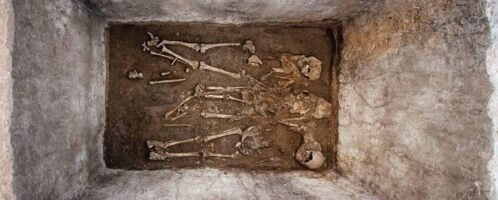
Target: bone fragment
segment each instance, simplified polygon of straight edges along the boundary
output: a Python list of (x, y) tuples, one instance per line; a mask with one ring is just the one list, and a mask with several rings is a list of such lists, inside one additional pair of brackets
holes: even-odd
[(254, 55), (252, 55), (247, 59), (247, 63), (249, 66), (258, 67), (262, 65), (263, 64), (259, 57), (253, 54)]
[(230, 72), (216, 67), (211, 66), (202, 61), (200, 63), (200, 69), (203, 70), (207, 70), (218, 73), (229, 76), (230, 77), (236, 79), (240, 79), (241, 77), (241, 75), (237, 73)]
[(150, 160), (164, 160), (169, 158), (173, 158), (190, 157), (199, 157), (201, 153), (197, 152), (193, 152), (179, 153), (174, 153), (164, 152), (158, 153), (154, 152), (150, 152), (149, 157)]
[(169, 111), (165, 114), (165, 118), (167, 118), (173, 114), (177, 110), (186, 103), (190, 101), (193, 97), (194, 99), (194, 96), (190, 96), (186, 98), (171, 110)]
[(143, 72), (141, 72), (137, 70), (130, 70), (128, 73), (128, 78), (134, 80), (142, 80), (144, 77)]
[(152, 85), (160, 84), (169, 83), (175, 83), (182, 82), (186, 80), (185, 78), (180, 78), (182, 79), (171, 79), (163, 80), (153, 81), (149, 81), (149, 84)]
[(185, 58), (169, 49), (164, 46), (162, 46), (162, 52), (166, 53), (172, 56), (181, 61), (182, 61), (193, 68), (196, 69), (199, 67), (199, 62), (197, 61), (192, 61), (186, 58)]
[(204, 142), (207, 142), (220, 138), (232, 135), (242, 135), (242, 129), (240, 128), (234, 128), (232, 129), (226, 130), (219, 134), (207, 136), (201, 140)]
[(200, 44), (200, 48), (199, 52), (203, 54), (204, 53), (208, 50), (212, 48), (225, 47), (238, 46), (242, 45), (239, 43), (216, 43), (212, 44)]
[(199, 44), (197, 43), (192, 43), (179, 41), (175, 41), (163, 40), (158, 44), (155, 46), (160, 47), (161, 47), (165, 45), (177, 45), (186, 47), (194, 50), (198, 52), (201, 48)]
[(150, 51), (150, 48), (148, 47), (146, 42), (144, 42), (140, 45), (142, 46), (142, 51), (147, 52), (145, 51)]
[(254, 43), (250, 40), (246, 40), (245, 44), (243, 45), (243, 49), (248, 51), (252, 54), (254, 54), (256, 50), (255, 47)]
[(162, 76), (166, 76), (171, 74), (171, 72), (169, 71), (165, 72), (160, 72), (161, 77)]
[(200, 137), (194, 137), (196, 138), (192, 138), (183, 140), (164, 142), (155, 140), (148, 140), (147, 143), (147, 147), (150, 148), (158, 147), (159, 148), (166, 149), (172, 146), (178, 145), (181, 144), (190, 143), (195, 142), (200, 140)]

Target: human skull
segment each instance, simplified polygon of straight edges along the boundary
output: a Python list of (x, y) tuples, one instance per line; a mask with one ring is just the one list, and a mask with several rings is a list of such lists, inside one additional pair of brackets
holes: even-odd
[(311, 56), (307, 57), (303, 57), (305, 58), (298, 60), (298, 65), (302, 74), (306, 77), (311, 80), (315, 80), (319, 79), (321, 73), (322, 67), (321, 68), (322, 63), (320, 60), (315, 57)]

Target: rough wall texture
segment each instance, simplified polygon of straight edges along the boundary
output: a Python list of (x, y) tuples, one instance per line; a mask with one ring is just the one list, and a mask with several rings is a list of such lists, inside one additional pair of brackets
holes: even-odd
[(59, 0), (43, 0), (37, 1), (13, 0), (15, 15), (15, 31), (12, 72), (13, 84), (13, 106), (11, 130), (11, 138), (14, 151), (14, 191), (19, 199), (65, 199), (87, 186), (90, 175), (97, 175), (96, 170), (101, 167), (101, 143), (98, 142), (102, 137), (105, 110), (104, 93), (105, 78), (103, 40), (104, 22), (96, 18), (78, 2)]
[(0, 0), (0, 199), (11, 200), (9, 199), (14, 199), (12, 188), (12, 174), (13, 170), (12, 167), (13, 163), (12, 156), (12, 148), (10, 142), (10, 134), (9, 130), (10, 124), (10, 120), (12, 109), (12, 85), (11, 72), (12, 62), (11, 53), (14, 30), (13, 23), (14, 20), (13, 15), (13, 10), (11, 0)]
[(110, 21), (130, 22), (145, 21), (189, 22), (194, 21), (198, 22), (231, 23), (235, 24), (249, 22), (294, 22), (311, 21), (333, 19), (341, 19), (358, 13), (367, 8), (374, 0), (328, 0), (318, 1), (314, 0), (310, 1), (290, 0), (266, 1), (215, 0), (188, 0), (184, 1), (172, 0), (87, 0), (106, 15)]
[(484, 3), (479, 1), (457, 0), (439, 0), (423, 1), (387, 0), (371, 13), (355, 19), (345, 24), (343, 58), (341, 65), (339, 129), (339, 166), (343, 174), (356, 177), (374, 191), (392, 199), (485, 199), (490, 188), (487, 165), (492, 153), (491, 142), (491, 130), (492, 124), (487, 111), (488, 99), (492, 90), (487, 74), (485, 61), (489, 30), (485, 16)]
[(145, 200), (168, 199), (274, 199), (300, 200), (325, 199), (350, 200), (373, 200), (378, 199), (367, 193), (360, 187), (349, 182), (344, 178), (337, 177), (334, 173), (321, 174), (308, 171), (297, 171), (288, 173), (256, 172), (251, 172), (235, 170), (221, 170), (206, 168), (201, 169), (160, 170), (156, 171), (117, 171), (104, 177), (100, 177), (96, 184), (92, 185), (84, 194), (75, 199), (96, 200), (112, 200), (135, 199)]
[(488, 0), (486, 5), (487, 11), (487, 15), (490, 26), (491, 36), (491, 43), (487, 53), (487, 58), (486, 60), (488, 72), (490, 79), (494, 87), (494, 91), (490, 99), (488, 112), (493, 121), (493, 138), (494, 156), (489, 164), (488, 169), (490, 172), (490, 177), (494, 183), (491, 187), (491, 199), (498, 199), (497, 188), (498, 190), (498, 91), (497, 93), (498, 85), (498, 1), (494, 0)]

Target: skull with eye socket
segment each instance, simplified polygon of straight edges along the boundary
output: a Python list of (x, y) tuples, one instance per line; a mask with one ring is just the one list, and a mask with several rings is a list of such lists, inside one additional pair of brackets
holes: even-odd
[(298, 67), (300, 68), (300, 72), (306, 77), (310, 80), (315, 80), (319, 79), (321, 73), (322, 67), (321, 68), (322, 63), (320, 60), (315, 57), (311, 56), (307, 57), (303, 57), (302, 59), (298, 60)]

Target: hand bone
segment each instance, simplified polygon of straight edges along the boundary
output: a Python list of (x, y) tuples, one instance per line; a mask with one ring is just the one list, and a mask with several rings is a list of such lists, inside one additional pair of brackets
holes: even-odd
[(238, 43), (214, 43), (212, 44), (200, 44), (200, 48), (199, 52), (203, 54), (204, 53), (208, 50), (212, 48), (225, 47), (235, 46), (239, 46), (242, 44)]
[(240, 79), (241, 77), (241, 75), (237, 73), (230, 72), (216, 67), (211, 66), (202, 61), (200, 63), (200, 69), (203, 70), (207, 70), (221, 74), (226, 75), (232, 78), (236, 79)]

